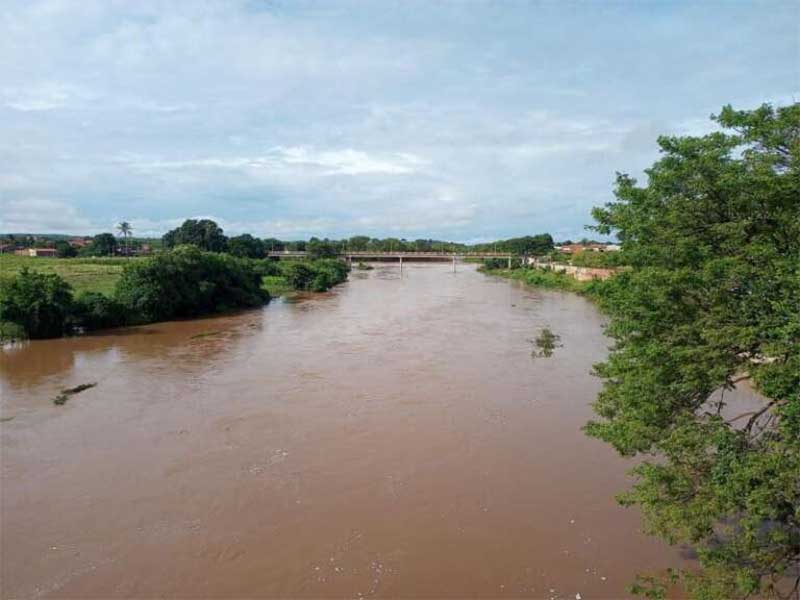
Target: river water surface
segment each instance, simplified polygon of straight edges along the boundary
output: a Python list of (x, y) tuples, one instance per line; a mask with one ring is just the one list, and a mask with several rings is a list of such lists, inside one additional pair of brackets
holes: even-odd
[[(639, 513), (616, 506), (612, 496), (629, 485), (626, 463), (608, 447), (581, 434), (600, 384), (589, 371), (608, 352), (600, 315), (590, 303), (575, 295), (530, 289), (477, 273), (472, 266), (404, 265), (402, 279), (396, 264), (351, 274), (350, 281), (330, 293), (294, 302), (275, 301), (263, 309), (225, 317), (157, 324), (84, 337), (34, 342), (2, 351), (1, 572), (3, 597), (139, 598), (436, 597), (622, 598), (635, 573), (683, 564), (678, 551), (640, 533)], [(533, 340), (544, 326), (560, 336), (562, 345), (548, 358), (532, 358)], [(51, 402), (60, 389), (88, 382), (99, 383), (59, 407)]]

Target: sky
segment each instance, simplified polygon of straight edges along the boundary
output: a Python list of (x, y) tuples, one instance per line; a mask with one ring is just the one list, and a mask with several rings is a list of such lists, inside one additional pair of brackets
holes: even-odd
[(115, 0), (4, 0), (0, 20), (0, 231), (85, 234), (109, 231), (122, 219), (131, 222), (136, 236), (158, 236), (189, 218), (214, 218), (230, 236), (242, 233), (285, 239), (360, 235), (447, 239), (469, 243), (549, 231), (557, 239), (590, 237), (591, 207), (612, 201), (615, 171), (638, 175), (658, 157), (658, 134), (699, 135), (715, 129), (709, 117), (726, 104), (741, 108), (800, 101), (800, 1), (606, 2), (453, 1)]

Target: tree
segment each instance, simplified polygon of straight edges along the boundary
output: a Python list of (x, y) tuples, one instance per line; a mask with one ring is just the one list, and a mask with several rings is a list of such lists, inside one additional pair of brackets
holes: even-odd
[(77, 254), (77, 249), (67, 242), (63, 240), (59, 240), (55, 242), (54, 247), (56, 250), (58, 258), (66, 258), (75, 257)]
[[(663, 137), (658, 140), (664, 156), (649, 169), (645, 187), (623, 173), (618, 175), (614, 202), (593, 211), (601, 234), (616, 232), (622, 244), (622, 258), (632, 267), (603, 286), (601, 302), (611, 318), (607, 331), (616, 341), (609, 358), (595, 369), (605, 382), (594, 408), (600, 418), (586, 426), (588, 433), (612, 444), (620, 453), (646, 457), (634, 470), (636, 485), (621, 497), (622, 503), (640, 505), (648, 530), (673, 543), (686, 543), (697, 549), (702, 570), (675, 573), (697, 598), (742, 598), (756, 595), (775, 596), (800, 587), (800, 272), (800, 103), (776, 109), (766, 105), (752, 111), (736, 111), (728, 106), (714, 119), (729, 132), (717, 132), (701, 137)], [(724, 393), (746, 378), (759, 393), (762, 402), (739, 414), (726, 404)], [(652, 580), (638, 588), (654, 595), (664, 592)]]
[(181, 317), (188, 317), (238, 308), (258, 306), (269, 301), (269, 294), (261, 288), (262, 277), (254, 262), (223, 254), (202, 251), (195, 246), (187, 245), (160, 254), (141, 262), (136, 261), (126, 265), (115, 289), (115, 301), (119, 302), (133, 318), (145, 322), (149, 322)]
[(227, 239), (222, 230), (214, 220), (204, 219), (199, 220), (191, 219), (186, 219), (181, 226), (170, 231), (162, 237), (164, 246), (170, 248), (181, 245), (194, 245), (201, 249), (214, 252), (223, 252), (226, 247)]
[(233, 237), (228, 239), (227, 246), (227, 252), (235, 256), (251, 258), (263, 258), (265, 255), (264, 243), (258, 239), (249, 234), (242, 235)]
[(117, 246), (117, 241), (113, 234), (109, 233), (102, 233), (95, 236), (94, 237), (91, 244), (85, 247), (80, 253), (91, 256), (110, 256), (114, 254)]
[(21, 327), (30, 338), (58, 337), (68, 332), (71, 326), (70, 321), (73, 305), (71, 288), (62, 278), (55, 274), (43, 274), (24, 268), (14, 277), (9, 279), (0, 279), (0, 320), (15, 323)]
[(132, 234), (132, 226), (127, 221), (123, 221), (117, 225), (117, 229), (120, 233), (124, 240), (125, 246), (125, 254), (128, 255), (129, 251), (128, 239)]
[(338, 256), (338, 249), (334, 244), (327, 239), (323, 240), (319, 240), (318, 238), (312, 237), (306, 246), (306, 250), (311, 258), (317, 259), (318, 258), (328, 258)]
[(363, 251), (367, 250), (367, 246), (370, 240), (369, 236), (352, 236), (347, 242), (347, 249), (351, 251)]

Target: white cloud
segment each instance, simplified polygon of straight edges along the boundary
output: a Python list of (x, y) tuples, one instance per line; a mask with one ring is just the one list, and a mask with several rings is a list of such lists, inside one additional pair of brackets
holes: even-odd
[(399, 153), (381, 158), (370, 156), (365, 152), (352, 149), (317, 151), (304, 147), (290, 147), (277, 149), (278, 160), (286, 164), (319, 167), (324, 175), (399, 174), (411, 174), (425, 161), (410, 153)]
[(293, 236), (359, 233), (487, 238), (550, 230), (580, 237), (592, 206), (609, 200), (615, 170), (639, 173), (658, 156), (657, 134), (707, 131), (706, 116), (728, 102), (743, 109), (773, 98), (791, 102), (797, 78), (797, 3), (777, 3), (767, 11), (743, 2), (721, 12), (702, 3), (668, 5), (658, 16), (631, 3), (609, 12), (598, 3), (577, 8), (569, 3), (477, 3), (469, 9), (417, 0), (399, 3), (332, 0), (321, 3), (226, 0), (109, 2), (105, 0), (7, 0), (0, 23), (0, 189), (8, 200), (63, 203), (65, 208), (3, 215), (2, 224), (108, 228), (118, 215), (146, 232), (162, 233), (192, 214), (216, 215), (227, 231)]
[(123, 156), (115, 159), (138, 169), (148, 170), (169, 169), (227, 169), (247, 171), (254, 173), (286, 174), (292, 172), (308, 175), (363, 175), (370, 174), (399, 175), (412, 174), (427, 162), (413, 154), (405, 152), (391, 153), (375, 156), (362, 151), (350, 149), (320, 151), (303, 146), (277, 147), (262, 155), (253, 156), (217, 157), (177, 160), (145, 160)]
[(42, 198), (27, 198), (5, 201), (0, 206), (0, 231), (19, 233), (46, 233), (51, 232), (80, 234), (93, 232), (94, 228), (92, 222), (81, 214), (75, 207), (66, 202)]
[(58, 82), (41, 82), (28, 87), (15, 87), (4, 89), (2, 93), (5, 106), (22, 112), (37, 111), (48, 111), (65, 107), (76, 101), (82, 101), (90, 98), (91, 94), (75, 85)]

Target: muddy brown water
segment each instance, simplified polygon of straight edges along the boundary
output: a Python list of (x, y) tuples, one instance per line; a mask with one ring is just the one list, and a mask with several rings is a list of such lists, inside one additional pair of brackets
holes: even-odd
[[(641, 533), (640, 514), (616, 505), (612, 496), (629, 485), (627, 463), (606, 446), (581, 434), (600, 384), (589, 371), (608, 352), (600, 315), (591, 303), (575, 295), (531, 289), (477, 273), (472, 266), (405, 265), (401, 279), (397, 264), (351, 274), (350, 281), (331, 293), (230, 316), (154, 325), (76, 338), (34, 342), (2, 351), (1, 573), (3, 598), (69, 597), (74, 598), (473, 597), (622, 598), (635, 573), (685, 564), (680, 551)], [(532, 358), (532, 341), (544, 326), (560, 336), (561, 344), (550, 358)], [(62, 389), (95, 380), (99, 384), (54, 407), (51, 399)]]

